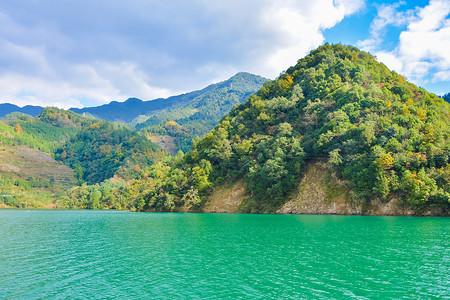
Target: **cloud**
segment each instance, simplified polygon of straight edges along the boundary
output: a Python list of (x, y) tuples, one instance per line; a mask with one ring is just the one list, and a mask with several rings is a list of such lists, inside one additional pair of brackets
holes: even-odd
[[(417, 8), (404, 11), (398, 11), (401, 6), (402, 2), (391, 5), (382, 6), (378, 10), (378, 15), (373, 21), (371, 27), (371, 37), (364, 41), (358, 43), (364, 49), (372, 52), (383, 62), (389, 67), (406, 76), (414, 82), (426, 83), (430, 82), (448, 81), (450, 78), (450, 34), (450, 2), (446, 0), (431, 0), (428, 5), (422, 8)], [(384, 41), (383, 33), (389, 26), (405, 26), (406, 28), (399, 34), (398, 43), (394, 50), (390, 51), (380, 50)]]
[(321, 31), (334, 26), (344, 18), (360, 10), (364, 5), (364, 0), (252, 0), (206, 1), (202, 0), (184, 1), (133, 0), (126, 2), (101, 0), (95, 1), (55, 1), (51, 3), (24, 0), (19, 4), (13, 1), (0, 2), (0, 101), (4, 101), (28, 104), (43, 104), (63, 106), (97, 105), (114, 100), (122, 101), (129, 97), (151, 99), (200, 88), (210, 83), (225, 79), (239, 71), (247, 71), (273, 78), (325, 41)]

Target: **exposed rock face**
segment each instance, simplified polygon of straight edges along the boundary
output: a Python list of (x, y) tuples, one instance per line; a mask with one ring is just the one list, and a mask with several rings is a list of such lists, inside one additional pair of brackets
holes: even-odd
[(231, 186), (221, 186), (214, 188), (213, 192), (210, 197), (208, 202), (204, 209), (204, 212), (211, 213), (234, 213), (239, 212), (239, 207), (245, 197), (244, 181), (240, 180)]
[[(306, 173), (302, 179), (294, 196), (276, 212), (282, 214), (327, 214), (350, 215), (360, 215), (411, 216), (416, 214), (410, 207), (401, 203), (398, 198), (392, 197), (384, 201), (377, 199), (372, 199), (368, 205), (362, 201), (354, 200), (353, 194), (345, 181), (340, 180), (332, 170), (330, 165), (325, 162), (316, 162), (309, 165)], [(442, 215), (442, 210), (428, 210), (421, 213), (424, 215)]]
[(336, 176), (330, 169), (329, 163), (321, 162), (309, 164), (306, 174), (303, 177), (296, 191), (291, 200), (284, 204), (277, 212), (283, 214), (361, 214), (361, 207), (351, 202), (349, 192), (345, 182), (339, 180)]
[[(398, 198), (392, 197), (386, 201), (382, 201), (378, 199), (372, 199), (370, 205), (365, 204), (361, 201), (355, 201), (352, 193), (346, 181), (340, 180), (332, 170), (330, 165), (326, 162), (316, 162), (310, 164), (297, 189), (290, 200), (283, 205), (276, 213), (281, 214), (326, 214), (349, 215), (369, 215), (402, 216), (410, 216), (418, 214), (406, 205), (402, 205)], [(235, 213), (239, 212), (239, 208), (246, 196), (243, 179), (232, 185), (216, 187), (211, 195), (207, 204), (204, 209), (204, 212), (211, 213)], [(437, 216), (442, 215), (442, 211), (438, 209), (430, 209), (421, 213), (422, 215), (433, 216)]]

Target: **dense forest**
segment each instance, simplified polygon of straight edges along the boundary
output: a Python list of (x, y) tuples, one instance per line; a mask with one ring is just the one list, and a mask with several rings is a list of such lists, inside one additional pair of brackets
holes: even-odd
[(145, 196), (145, 210), (173, 210), (186, 205), (200, 210), (213, 186), (244, 178), (248, 197), (240, 210), (244, 212), (273, 212), (286, 201), (309, 163), (319, 160), (327, 160), (343, 179), (347, 180), (353, 192), (352, 201), (369, 202), (375, 198), (384, 201), (393, 196), (400, 198), (407, 205), (418, 211), (430, 206), (438, 206), (448, 210), (450, 202), (450, 105), (442, 99), (406, 81), (404, 77), (391, 71), (372, 56), (353, 47), (327, 44), (313, 51), (284, 73), (275, 81), (267, 83), (243, 104), (238, 105), (209, 133), (202, 139), (195, 141), (193, 148), (181, 161), (168, 168), (167, 174), (155, 182)]
[(143, 136), (121, 124), (102, 121), (98, 121), (84, 128), (80, 131), (76, 135), (55, 151), (55, 158), (61, 161), (76, 171), (77, 177), (80, 181), (89, 184), (95, 184), (118, 175), (122, 178), (127, 179), (132, 179), (139, 176), (141, 168), (153, 164), (153, 153), (161, 151), (159, 147), (148, 140)]
[[(165, 154), (162, 149), (148, 140), (142, 135), (122, 124), (108, 122), (82, 116), (70, 111), (54, 108), (46, 108), (36, 117), (17, 112), (4, 116), (0, 121), (0, 157), (3, 161), (0, 165), (0, 204), (16, 207), (45, 207), (49, 205), (56, 205), (60, 207), (74, 207), (70, 202), (61, 200), (74, 193), (70, 188), (81, 185), (95, 191), (98, 182), (103, 186), (124, 187), (127, 181), (143, 176), (143, 170)], [(117, 200), (108, 203), (106, 207), (121, 208), (127, 208), (117, 204)], [(91, 202), (76, 206), (86, 208), (96, 208)], [(108, 181), (114, 177), (114, 182)]]

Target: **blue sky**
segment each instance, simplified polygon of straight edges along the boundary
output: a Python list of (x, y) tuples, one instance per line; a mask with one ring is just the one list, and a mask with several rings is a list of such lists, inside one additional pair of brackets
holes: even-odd
[(450, 93), (450, 0), (416, 1), (308, 0), (189, 0), (129, 0), (125, 1), (109, 0), (17, 0), (0, 2), (0, 102), (10, 102), (21, 106), (29, 104), (67, 108), (99, 105), (113, 101), (123, 101), (130, 97), (137, 97), (146, 100), (173, 95), (202, 88), (211, 83), (224, 80), (241, 71), (257, 74), (273, 79), (313, 49), (327, 42), (354, 45), (375, 55), (377, 59), (418, 85), (438, 94)]

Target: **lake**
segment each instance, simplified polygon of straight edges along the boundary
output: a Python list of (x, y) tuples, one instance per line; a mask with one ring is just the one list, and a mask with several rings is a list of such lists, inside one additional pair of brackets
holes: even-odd
[(0, 299), (32, 298), (75, 298), (80, 299), (103, 298), (166, 298), (170, 299), (221, 298), (291, 298), (298, 299), (339, 298), (378, 299), (397, 298), (441, 298), (450, 296), (450, 218), (283, 215), (141, 213), (111, 211), (7, 210), (0, 210)]

